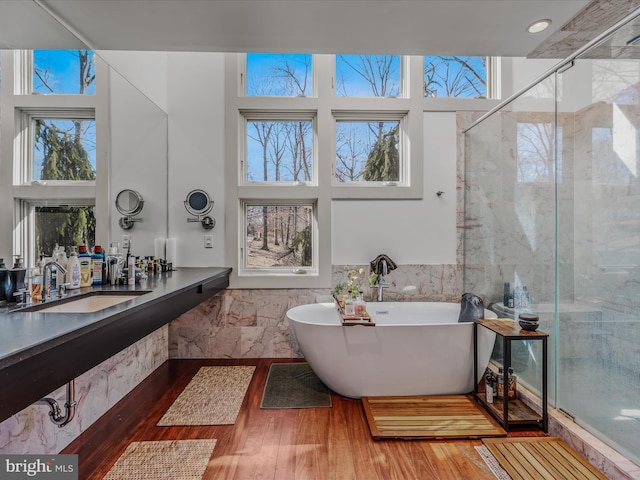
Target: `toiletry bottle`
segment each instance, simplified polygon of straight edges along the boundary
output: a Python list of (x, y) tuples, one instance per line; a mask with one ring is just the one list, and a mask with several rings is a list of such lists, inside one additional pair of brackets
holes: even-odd
[(485, 378), (485, 399), (487, 403), (493, 403), (494, 395), (494, 377), (492, 372), (488, 372)]
[(103, 281), (103, 274), (105, 263), (105, 258), (102, 247), (101, 245), (95, 245), (94, 252), (91, 257), (92, 273), (92, 285), (102, 285)]
[(504, 376), (503, 367), (499, 367), (496, 384), (497, 386), (497, 398), (499, 399), (503, 399), (504, 397)]
[(512, 367), (508, 367), (508, 387), (507, 394), (509, 399), (515, 399), (516, 397), (517, 380)]
[(80, 288), (81, 282), (81, 278), (80, 263), (76, 253), (74, 247), (71, 247), (71, 250), (67, 265), (67, 275), (66, 277), (67, 289), (76, 289)]
[(136, 268), (135, 263), (135, 256), (131, 255), (128, 258), (128, 263), (127, 282), (129, 286), (134, 285), (135, 285), (135, 272)]
[(355, 305), (354, 300), (350, 294), (345, 300), (344, 314), (347, 316), (354, 316), (355, 314)]
[(80, 245), (77, 256), (80, 264), (80, 270), (81, 278), (80, 287), (86, 287), (92, 285), (91, 270), (91, 255), (87, 251), (86, 245)]
[[(65, 251), (65, 247), (59, 247), (58, 252), (56, 258), (57, 263), (63, 267), (66, 272), (68, 260)], [(57, 280), (56, 287), (59, 287), (67, 281), (65, 275), (61, 270), (57, 269)]]
[(13, 295), (24, 288), (25, 288), (25, 282), (26, 270), (22, 264), (22, 260), (20, 256), (16, 256), (14, 263), (13, 268), (8, 271), (5, 293), (5, 298), (8, 303), (18, 303), (22, 300), (18, 296)]
[(7, 280), (8, 274), (8, 270), (5, 265), (4, 260), (3, 258), (0, 258), (0, 303), (1, 303), (6, 299), (5, 294), (5, 287)]

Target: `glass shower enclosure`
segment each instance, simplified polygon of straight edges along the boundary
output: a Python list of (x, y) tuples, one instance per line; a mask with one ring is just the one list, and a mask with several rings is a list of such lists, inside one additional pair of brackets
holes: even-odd
[[(571, 415), (578, 424), (640, 465), (640, 18), (630, 18), (576, 53), (504, 104), (470, 125), (464, 137), (464, 263), (464, 291), (481, 295), (499, 317), (517, 318), (521, 312), (534, 313), (540, 317), (540, 329), (550, 334), (549, 355), (549, 392), (551, 405)], [(520, 381), (535, 394), (540, 392), (541, 350), (524, 340), (513, 347), (513, 367)], [(493, 358), (500, 363), (498, 347)]]

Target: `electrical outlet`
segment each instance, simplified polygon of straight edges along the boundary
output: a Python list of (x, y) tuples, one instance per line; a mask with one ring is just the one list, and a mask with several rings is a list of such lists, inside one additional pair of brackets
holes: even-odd
[(128, 249), (130, 246), (130, 235), (123, 235), (122, 238), (122, 246), (124, 249)]
[(204, 247), (207, 248), (213, 248), (213, 235), (205, 235), (204, 238)]

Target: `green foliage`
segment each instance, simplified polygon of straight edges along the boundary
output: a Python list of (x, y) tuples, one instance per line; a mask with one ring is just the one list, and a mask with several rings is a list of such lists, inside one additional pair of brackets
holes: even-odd
[(86, 151), (81, 142), (80, 125), (76, 125), (76, 132), (70, 132), (62, 131), (52, 124), (48, 124), (42, 120), (36, 120), (35, 133), (38, 144), (42, 145), (44, 157), (41, 178), (45, 180), (95, 180), (95, 174), (93, 170)]
[(399, 126), (388, 132), (381, 134), (369, 155), (365, 166), (363, 178), (367, 181), (385, 181), (394, 180), (399, 178), (399, 154), (397, 146), (399, 141)]
[[(44, 153), (41, 178), (45, 180), (95, 180), (95, 174), (81, 140), (81, 125), (76, 125), (75, 132), (68, 132), (62, 131), (52, 124), (48, 124), (41, 120), (37, 120), (35, 130), (37, 143), (43, 147)], [(36, 243), (40, 253), (51, 254), (55, 245), (58, 244), (66, 247), (67, 252), (71, 251), (69, 247), (86, 243), (87, 238), (95, 238), (95, 219), (92, 207), (43, 207), (36, 210), (36, 230), (37, 234)]]

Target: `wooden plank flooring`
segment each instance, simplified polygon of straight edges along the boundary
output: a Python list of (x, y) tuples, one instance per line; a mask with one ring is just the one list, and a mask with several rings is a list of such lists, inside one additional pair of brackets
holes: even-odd
[[(271, 479), (276, 480), (346, 480), (350, 479), (383, 480), (441, 479), (446, 480), (491, 480), (495, 478), (473, 446), (482, 444), (481, 440), (412, 441), (372, 439), (361, 401), (332, 395), (333, 407), (309, 409), (259, 409), (270, 363), (297, 361), (290, 359), (257, 359), (217, 360), (171, 360), (163, 365), (66, 448), (61, 453), (79, 454), (79, 478), (86, 480), (100, 480), (132, 441), (216, 438), (217, 444), (204, 476), (205, 480)], [(203, 365), (256, 365), (256, 370), (235, 425), (204, 426), (156, 427), (157, 422), (199, 369)], [(540, 430), (511, 432), (509, 436), (543, 436)]]

